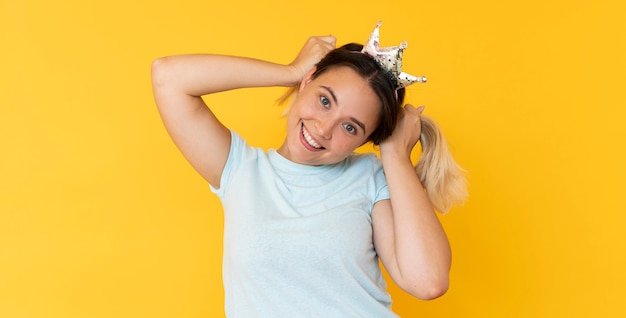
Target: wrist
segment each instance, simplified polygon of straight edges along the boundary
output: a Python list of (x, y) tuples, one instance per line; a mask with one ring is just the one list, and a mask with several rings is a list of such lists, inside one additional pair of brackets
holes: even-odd
[(383, 165), (392, 163), (395, 165), (401, 163), (408, 163), (412, 165), (410, 154), (412, 153), (406, 151), (406, 149), (399, 148), (385, 147), (386, 148), (381, 147), (380, 152)]
[(285, 66), (285, 67), (287, 75), (286, 76), (288, 84), (288, 86), (292, 86), (291, 87), (299, 85), (305, 76), (306, 72), (296, 65), (292, 64), (289, 64)]

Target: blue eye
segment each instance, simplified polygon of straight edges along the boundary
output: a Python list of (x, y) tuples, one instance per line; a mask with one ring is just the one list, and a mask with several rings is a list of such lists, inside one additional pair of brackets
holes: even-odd
[(326, 108), (329, 108), (330, 106), (330, 100), (325, 96), (321, 96), (320, 99), (321, 104)]
[(353, 125), (346, 123), (347, 124), (343, 124), (344, 128), (348, 133), (352, 134), (356, 134), (357, 130)]

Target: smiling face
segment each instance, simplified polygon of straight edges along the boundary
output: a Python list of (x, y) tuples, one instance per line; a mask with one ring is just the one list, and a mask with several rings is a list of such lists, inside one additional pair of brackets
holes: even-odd
[(372, 132), (376, 129), (381, 108), (381, 102), (366, 80), (349, 67), (339, 66), (331, 69), (321, 74), (315, 79), (311, 78), (312, 71), (302, 82), (299, 93), (291, 108), (287, 120), (287, 136), (282, 146), (278, 149), (278, 153), (290, 160), (297, 163), (311, 165), (319, 165), (336, 163), (346, 158), (358, 147), (365, 143)]

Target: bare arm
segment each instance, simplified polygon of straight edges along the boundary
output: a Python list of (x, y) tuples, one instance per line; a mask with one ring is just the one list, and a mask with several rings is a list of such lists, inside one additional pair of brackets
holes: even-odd
[(407, 104), (397, 127), (392, 136), (383, 142), (380, 147), (382, 161), (390, 192), (390, 200), (381, 201), (376, 204), (372, 213), (375, 245), (382, 262), (396, 284), (404, 290), (421, 299), (431, 299), (439, 297), (447, 291), (451, 257), (450, 246), (446, 235), (427, 196), (410, 160), (410, 153), (419, 138), (420, 130), (420, 111)]
[(152, 67), (153, 90), (158, 108), (165, 126), (176, 145), (196, 170), (214, 187), (219, 188), (221, 175), (230, 150), (230, 134), (228, 130), (205, 104), (201, 96), (213, 93), (240, 88), (271, 86), (293, 86), (299, 83), (306, 73), (328, 50), (328, 45), (334, 47), (334, 37), (311, 37), (294, 62), (288, 65), (282, 65), (248, 58), (218, 55), (184, 55), (161, 58), (154, 61)]

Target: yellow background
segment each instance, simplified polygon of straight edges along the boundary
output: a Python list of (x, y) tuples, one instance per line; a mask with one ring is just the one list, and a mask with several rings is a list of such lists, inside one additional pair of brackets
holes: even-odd
[[(162, 126), (151, 95), (150, 65), (153, 58), (170, 54), (208, 52), (251, 56), (288, 64), (309, 35), (335, 34), (340, 44), (352, 41), (364, 42), (378, 19), (383, 20), (382, 44), (386, 46), (408, 40), (404, 71), (428, 75), (429, 83), (409, 88), (408, 102), (426, 105), (426, 112), (440, 123), (459, 161), (469, 172), (471, 199), (441, 218), (450, 238), (454, 255), (450, 292), (431, 302), (415, 300), (391, 286), (395, 310), (404, 317), (623, 317), (626, 280), (625, 146), (626, 128), (626, 9), (623, 1), (484, 0), (468, 1), (305, 1), (81, 1), (0, 0), (0, 317), (223, 317), (221, 273), (222, 214), (219, 201), (173, 146)], [(282, 140), (284, 123), (274, 101), (284, 90), (271, 88), (230, 92), (206, 98), (224, 122), (259, 147), (277, 147)]]

